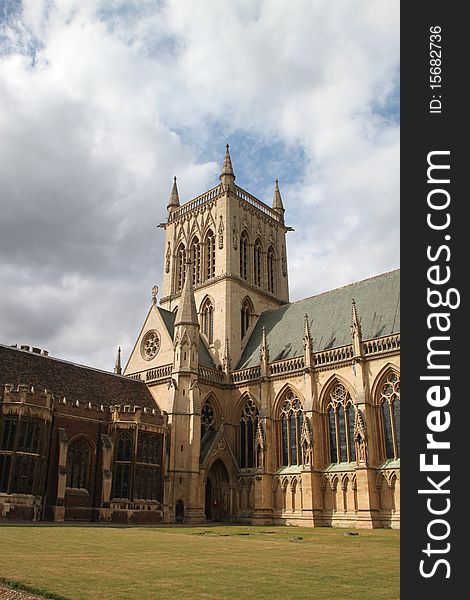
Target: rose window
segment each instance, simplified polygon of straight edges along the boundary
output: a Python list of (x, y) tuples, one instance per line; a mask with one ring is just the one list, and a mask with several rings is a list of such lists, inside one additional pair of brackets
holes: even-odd
[(157, 355), (160, 348), (161, 342), (159, 333), (155, 330), (153, 330), (148, 332), (145, 336), (142, 341), (141, 348), (141, 354), (145, 360), (151, 360)]

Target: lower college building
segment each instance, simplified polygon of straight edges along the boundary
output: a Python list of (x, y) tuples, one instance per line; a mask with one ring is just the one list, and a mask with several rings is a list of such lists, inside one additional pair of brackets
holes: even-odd
[(218, 185), (181, 205), (175, 179), (168, 204), (165, 237), (163, 291), (159, 305), (154, 287), (150, 308), (122, 376), (119, 356), (113, 374), (55, 359), (35, 349), (0, 346), (0, 519), (105, 520), (130, 523), (161, 522), (201, 523), (210, 520), (263, 524), (294, 524), (312, 526), (399, 527), (400, 435), (400, 397), (399, 270), (393, 271), (295, 302), (289, 302), (286, 233), (293, 230), (284, 223), (284, 208), (277, 180), (271, 207), (237, 186), (228, 147)]

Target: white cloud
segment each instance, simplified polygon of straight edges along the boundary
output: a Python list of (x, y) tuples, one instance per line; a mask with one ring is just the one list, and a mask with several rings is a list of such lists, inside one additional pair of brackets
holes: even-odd
[[(398, 265), (398, 124), (390, 111), (398, 86), (398, 8), (393, 0), (300, 1), (288, 4), (280, 0), (129, 2), (24, 0), (22, 13), (12, 16), (4, 29), (4, 52), (0, 59), (0, 244), (3, 293), (0, 302), (0, 342), (42, 345), (56, 355), (111, 369), (118, 343), (128, 352), (147, 309), (149, 288), (161, 278), (163, 239), (155, 226), (163, 220), (173, 174), (177, 174), (181, 199), (188, 199), (215, 184), (226, 138), (248, 135), (255, 141), (252, 171), (232, 144), (232, 157), (245, 176), (236, 180), (258, 196), (278, 174), (263, 172), (264, 151), (272, 144), (283, 144), (290, 171), (299, 173), (299, 164), (289, 163), (299, 147), (304, 158), (300, 175), (281, 187), (289, 222), (297, 230), (289, 239), (291, 297), (297, 299)], [(34, 65), (26, 49), (37, 48)]]

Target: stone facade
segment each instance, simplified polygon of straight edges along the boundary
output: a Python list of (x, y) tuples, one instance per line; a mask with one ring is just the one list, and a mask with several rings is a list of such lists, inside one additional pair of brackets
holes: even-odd
[(144, 384), (117, 374), (108, 373), (55, 359), (35, 349), (0, 346), (1, 387), (0, 394), (0, 519), (55, 520), (79, 520), (135, 523), (164, 521), (163, 478), (165, 453), (166, 419), (156, 405)]
[(399, 527), (400, 436), (399, 417), (400, 398), (399, 271), (394, 271), (293, 303), (289, 302), (287, 258), (285, 212), (277, 180), (271, 207), (236, 185), (228, 146), (218, 186), (181, 205), (175, 177), (167, 208), (167, 221), (159, 226), (165, 230), (162, 298), (159, 307), (154, 287), (150, 308), (122, 376), (119, 353), (114, 374), (57, 360), (35, 351), (0, 346), (0, 518), (109, 520), (119, 522), (201, 523), (210, 520), (265, 524), (292, 524), (314, 526)]
[[(166, 490), (169, 521), (202, 522), (208, 519), (264, 524), (283, 523), (318, 526), (399, 527), (399, 448), (399, 275), (398, 270), (294, 303), (289, 303), (287, 266), (284, 209), (277, 180), (271, 208), (236, 185), (228, 147), (218, 186), (181, 205), (175, 179), (168, 206), (168, 218), (164, 225), (166, 250), (160, 308), (154, 300), (126, 367), (125, 374), (145, 381), (158, 406), (168, 415), (170, 437)], [(148, 335), (158, 339), (158, 348), (146, 354)]]

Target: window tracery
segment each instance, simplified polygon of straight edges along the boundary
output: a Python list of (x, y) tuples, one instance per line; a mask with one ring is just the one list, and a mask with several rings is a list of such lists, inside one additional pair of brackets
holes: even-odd
[(387, 459), (397, 459), (400, 455), (400, 379), (396, 373), (391, 371), (386, 378), (380, 389), (380, 397), (379, 402), (381, 406), (382, 420), (382, 425), (385, 447), (385, 455)]
[(356, 460), (356, 451), (354, 438), (355, 410), (350, 394), (342, 384), (336, 383), (333, 387), (330, 393), (330, 399), (327, 409), (329, 434), (330, 456), (331, 463), (346, 462), (351, 462)]
[(210, 400), (211, 399), (206, 399), (201, 410), (201, 440), (207, 432), (214, 429), (215, 423), (215, 416), (214, 409)]
[(282, 405), (280, 422), (281, 424), (281, 458), (282, 466), (298, 465), (302, 464), (302, 450), (301, 439), (304, 420), (303, 408), (299, 399), (292, 390), (289, 390)]
[(253, 468), (256, 466), (255, 462), (255, 438), (259, 419), (257, 406), (252, 399), (248, 399), (243, 406), (242, 413), (240, 420), (240, 447), (239, 460), (240, 468)]

